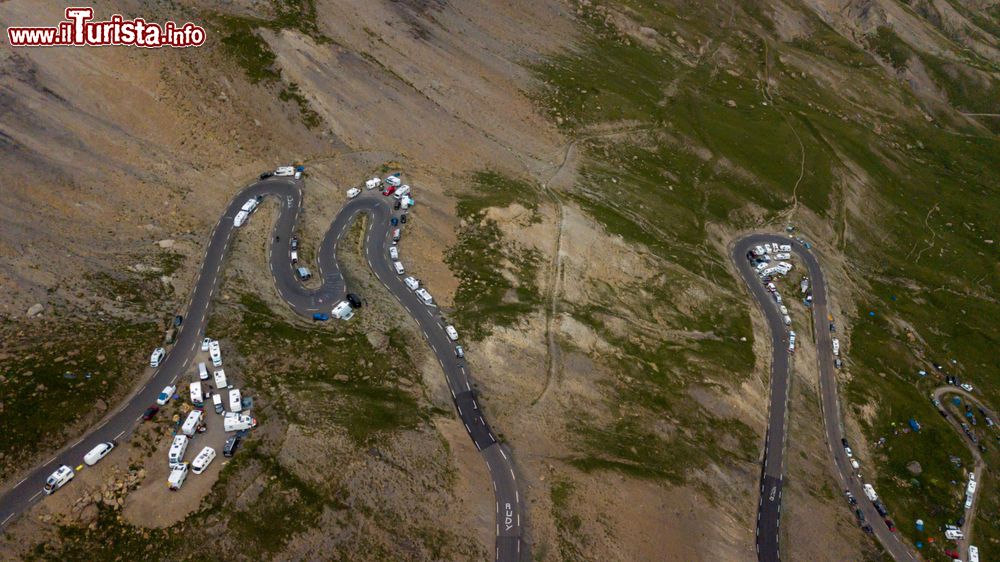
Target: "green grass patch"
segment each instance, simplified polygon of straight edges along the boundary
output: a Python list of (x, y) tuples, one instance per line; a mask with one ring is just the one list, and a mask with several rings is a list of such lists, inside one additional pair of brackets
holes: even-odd
[(56, 449), (69, 436), (67, 430), (82, 419), (92, 419), (103, 413), (95, 411), (95, 404), (103, 400), (106, 409), (113, 407), (147, 366), (149, 354), (159, 341), (160, 329), (153, 323), (133, 324), (121, 321), (83, 322), (79, 320), (61, 319), (57, 322), (14, 324), (4, 323), (0, 367), (0, 448), (4, 468), (11, 468), (28, 459), (37, 452), (39, 442)]

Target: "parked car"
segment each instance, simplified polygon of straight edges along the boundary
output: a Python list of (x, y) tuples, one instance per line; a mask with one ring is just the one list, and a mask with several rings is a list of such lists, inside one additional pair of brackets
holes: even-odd
[(407, 217), (408, 217), (407, 213), (403, 213), (400, 217), (400, 222), (405, 224), (407, 221)]
[(212, 339), (207, 337), (202, 340), (201, 349), (202, 352), (208, 352), (212, 341)]
[(962, 383), (960, 386), (962, 389), (968, 392), (973, 392), (974, 388), (971, 384), (966, 383)]
[(853, 457), (853, 453), (850, 447), (844, 447), (845, 453), (849, 459)]
[(324, 322), (329, 320), (329, 315), (324, 313), (314, 313), (311, 318), (315, 321), (324, 321)]
[(397, 217), (392, 217), (390, 221), (391, 225), (393, 226), (397, 226), (399, 223), (399, 221)]
[(165, 349), (161, 347), (157, 347), (151, 355), (150, 360), (150, 366), (153, 368), (158, 368), (165, 355)]
[(159, 410), (159, 406), (150, 406), (143, 412), (142, 419), (145, 421), (149, 421), (157, 414)]
[(173, 323), (175, 327), (180, 327), (183, 321), (183, 316), (181, 315), (176, 315), (174, 318)]
[(895, 532), (896, 528), (892, 520), (888, 518), (885, 518), (884, 521), (887, 527), (890, 532)]
[(455, 348), (456, 357), (460, 358), (464, 358), (464, 350), (462, 346), (458, 344)]
[(238, 435), (234, 435), (226, 441), (224, 446), (223, 453), (225, 457), (233, 457), (241, 441), (241, 437)]
[(357, 188), (350, 188), (346, 193), (348, 198), (352, 199), (358, 196), (361, 192), (361, 190)]
[(89, 466), (93, 466), (107, 455), (115, 447), (114, 443), (109, 442), (105, 442), (99, 444), (89, 451), (84, 457), (84, 462)]
[(311, 273), (308, 268), (304, 267), (300, 267), (295, 270), (298, 276), (301, 281), (305, 281), (311, 278)]
[(259, 179), (262, 180), (272, 177), (274, 174), (271, 172), (264, 172), (259, 175)]
[(292, 250), (290, 253), (291, 263), (295, 265), (298, 261), (298, 254), (296, 250)]
[(393, 208), (395, 210), (399, 210), (401, 207), (401, 202), (400, 200), (396, 200), (394, 203)]
[(158, 397), (156, 401), (158, 405), (165, 405), (171, 398), (174, 394), (176, 390), (176, 386), (172, 385), (167, 385), (161, 392)]
[(298, 238), (293, 236), (290, 241), (290, 245), (292, 250), (297, 250), (298, 248), (299, 243)]
[(391, 260), (397, 261), (399, 260), (399, 256), (398, 247), (396, 246), (390, 246), (389, 251), (389, 253)]
[(391, 195), (397, 190), (396, 186), (390, 185), (387, 184), (382, 191), (382, 195), (387, 196)]
[(459, 337), (457, 331), (453, 325), (449, 325), (444, 328), (449, 338), (453, 341), (457, 341)]
[(358, 308), (362, 307), (362, 300), (357, 294), (351, 293), (346, 294), (346, 299), (352, 308)]
[(849, 445), (848, 441), (846, 438), (842, 438), (841, 440), (843, 448), (844, 447), (848, 447)]

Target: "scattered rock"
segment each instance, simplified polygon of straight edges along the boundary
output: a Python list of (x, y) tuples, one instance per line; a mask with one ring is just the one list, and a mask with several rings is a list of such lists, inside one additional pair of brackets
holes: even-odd
[(167, 249), (172, 248), (175, 244), (175, 239), (165, 239), (159, 241), (156, 243), (159, 247), (163, 249)]
[(27, 309), (27, 314), (30, 318), (41, 314), (45, 307), (40, 303), (36, 303)]
[(912, 461), (906, 465), (907, 469), (911, 474), (916, 476), (922, 474), (922, 467), (918, 461)]
[(733, 108), (737, 107), (736, 101), (732, 99), (728, 99), (726, 103), (727, 106)]

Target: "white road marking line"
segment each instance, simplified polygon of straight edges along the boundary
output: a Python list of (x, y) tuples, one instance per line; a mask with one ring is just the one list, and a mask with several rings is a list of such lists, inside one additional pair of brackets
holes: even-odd
[(42, 466), (46, 466), (52, 462), (56, 460), (56, 456), (53, 457), (44, 463), (43, 464)]
[(114, 439), (118, 439), (123, 435), (125, 431), (123, 430), (117, 435), (116, 435)]
[(32, 501), (40, 495), (43, 492), (39, 491), (29, 498), (29, 502)]
[(13, 516), (15, 514), (11, 513), (1, 522), (0, 521), (0, 526), (2, 526), (6, 524)]
[(16, 484), (15, 484), (13, 488), (15, 488), (19, 486), (27, 480), (27, 477), (26, 477), (20, 481)]

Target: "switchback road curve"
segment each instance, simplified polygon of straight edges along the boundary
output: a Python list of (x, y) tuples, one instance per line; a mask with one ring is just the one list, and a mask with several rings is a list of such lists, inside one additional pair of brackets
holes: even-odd
[(404, 284), (392, 268), (387, 254), (392, 210), (387, 200), (377, 191), (368, 191), (348, 201), (334, 220), (321, 243), (316, 265), (323, 284), (317, 289), (306, 288), (296, 278), (289, 256), (289, 246), (302, 205), (302, 181), (273, 177), (250, 185), (239, 192), (230, 203), (213, 232), (194, 289), (178, 339), (149, 380), (82, 437), (7, 487), (0, 498), (0, 529), (45, 496), (41, 491), (48, 476), (60, 465), (78, 466), (87, 452), (100, 443), (128, 438), (136, 427), (144, 410), (153, 403), (164, 386), (175, 383), (188, 373), (203, 338), (210, 305), (221, 278), (220, 272), (234, 231), (233, 219), (250, 197), (274, 197), (281, 205), (270, 240), (268, 262), (278, 293), (295, 312), (306, 317), (320, 311), (328, 312), (348, 292), (336, 258), (337, 246), (357, 216), (365, 213), (370, 219), (364, 242), (365, 257), (375, 275), (416, 321), (444, 371), (457, 411), (471, 438), (487, 464), (496, 498), (496, 561), (515, 562), (531, 557), (523, 546), (521, 521), (523, 509), (509, 450), (498, 442), (493, 431), (483, 417), (464, 360), (457, 358), (435, 307), (425, 305)]
[[(790, 237), (767, 234), (753, 234), (740, 239), (732, 246), (730, 257), (762, 312), (770, 330), (772, 351), (769, 413), (764, 447), (760, 494), (756, 532), (756, 548), (760, 562), (778, 562), (780, 558), (780, 523), (789, 384), (789, 369), (788, 334), (777, 305), (758, 277), (745, 255), (754, 247), (767, 243), (789, 244), (808, 272), (813, 296), (812, 310), (817, 353), (821, 400), (827, 444), (832, 456), (834, 472), (842, 490), (851, 490), (878, 540), (896, 562), (916, 561), (918, 557), (894, 533), (890, 532), (873, 506), (865, 497), (860, 480), (854, 475), (841, 443), (844, 434), (841, 422), (831, 336), (828, 322), (829, 314), (825, 278), (814, 254)], [(793, 293), (786, 290), (785, 294), (790, 298)]]

